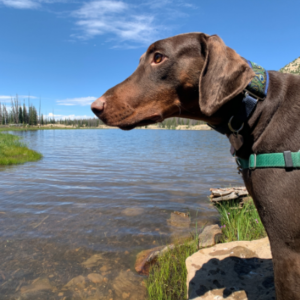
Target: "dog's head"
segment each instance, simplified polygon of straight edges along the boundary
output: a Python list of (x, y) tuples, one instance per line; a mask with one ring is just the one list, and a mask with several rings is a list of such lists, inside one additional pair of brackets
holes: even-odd
[(141, 57), (139, 64), (135, 72), (123, 82), (110, 89), (92, 104), (91, 109), (105, 124), (112, 126), (117, 126), (123, 129), (132, 129), (138, 126), (142, 126), (156, 123), (170, 117), (182, 117), (200, 120), (210, 121), (215, 118), (215, 122), (221, 120), (217, 112), (226, 103), (241, 93), (254, 76), (254, 73), (245, 60), (233, 50), (225, 45), (223, 41), (216, 35), (211, 36), (201, 33), (191, 33), (176, 36), (153, 43)]

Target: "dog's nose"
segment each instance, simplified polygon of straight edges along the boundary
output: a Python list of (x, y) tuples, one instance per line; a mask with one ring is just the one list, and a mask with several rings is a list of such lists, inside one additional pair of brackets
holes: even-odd
[(105, 104), (105, 99), (103, 96), (94, 101), (91, 105), (91, 109), (96, 116), (98, 116), (103, 112)]

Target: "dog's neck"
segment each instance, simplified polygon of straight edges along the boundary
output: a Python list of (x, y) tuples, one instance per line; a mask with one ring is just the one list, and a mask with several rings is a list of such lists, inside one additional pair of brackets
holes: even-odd
[(231, 115), (227, 121), (215, 126), (209, 125), (214, 129), (223, 134), (226, 134), (230, 141), (231, 145), (231, 153), (240, 157), (247, 158), (252, 153), (250, 149), (252, 149), (253, 141), (251, 134), (253, 130), (249, 124), (249, 121), (252, 117), (256, 108), (267, 96), (269, 81), (269, 75), (266, 70), (253, 62), (247, 61), (250, 67), (254, 70), (255, 76), (247, 86), (243, 92), (243, 93), (234, 98), (229, 104)]

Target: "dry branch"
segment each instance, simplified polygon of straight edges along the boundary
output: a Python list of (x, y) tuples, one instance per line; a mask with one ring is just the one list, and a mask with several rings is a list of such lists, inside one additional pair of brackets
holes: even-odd
[(242, 197), (248, 196), (248, 192), (245, 187), (230, 187), (232, 188), (228, 188), (210, 189), (211, 192), (210, 199), (211, 202), (225, 201), (232, 200)]

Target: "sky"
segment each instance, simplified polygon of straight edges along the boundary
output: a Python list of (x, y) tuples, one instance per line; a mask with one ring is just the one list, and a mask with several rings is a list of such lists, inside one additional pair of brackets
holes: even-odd
[(154, 41), (186, 32), (203, 32), (207, 34), (218, 34), (228, 46), (234, 49), (242, 56), (259, 64), (269, 70), (278, 70), (285, 65), (300, 56), (300, 1), (257, 0), (253, 1), (229, 0), (186, 0), (151, 0), (140, 1), (130, 0), (73, 0), (0, 0), (0, 102), (9, 105), (11, 98), (17, 95), (20, 102), (29, 101), (37, 106), (41, 100), (41, 111), (45, 115), (61, 118), (78, 118), (91, 117), (90, 104), (107, 90), (125, 79), (136, 69), (140, 57)]

